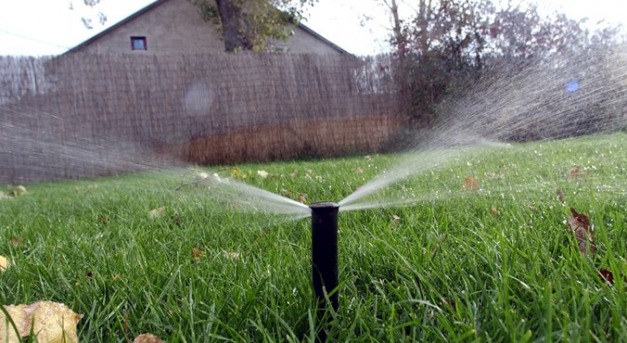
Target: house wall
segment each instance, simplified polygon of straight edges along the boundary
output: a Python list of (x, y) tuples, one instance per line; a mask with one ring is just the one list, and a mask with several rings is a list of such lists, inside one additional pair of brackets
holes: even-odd
[[(150, 54), (173, 53), (215, 53), (224, 52), (224, 44), (218, 24), (209, 23), (204, 21), (196, 6), (185, 0), (160, 0), (162, 3), (94, 39), (78, 49), (77, 51), (92, 53), (127, 53)], [(287, 42), (277, 41), (272, 41), (271, 46), (278, 50), (294, 53), (309, 53), (326, 54), (339, 52), (330, 45), (299, 27), (294, 27), (294, 34)], [(146, 36), (147, 46), (147, 51), (131, 50), (131, 36)]]
[[(196, 7), (186, 0), (161, 0), (163, 3), (123, 24), (80, 49), (81, 52), (98, 53), (146, 53), (150, 54), (187, 52), (191, 53), (224, 52), (224, 44), (221, 38), (221, 33), (217, 30), (217, 26), (204, 22)], [(130, 36), (145, 36), (147, 40), (147, 51), (131, 51)]]

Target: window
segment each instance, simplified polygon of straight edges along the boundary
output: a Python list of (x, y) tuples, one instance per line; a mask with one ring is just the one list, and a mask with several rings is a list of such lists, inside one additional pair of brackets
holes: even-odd
[(147, 50), (147, 44), (146, 37), (144, 36), (132, 36), (131, 39), (131, 50)]

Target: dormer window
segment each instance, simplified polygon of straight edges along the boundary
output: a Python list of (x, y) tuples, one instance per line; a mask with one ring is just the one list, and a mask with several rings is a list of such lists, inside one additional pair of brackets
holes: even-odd
[(131, 36), (131, 50), (147, 50), (147, 44), (146, 37), (144, 36)]

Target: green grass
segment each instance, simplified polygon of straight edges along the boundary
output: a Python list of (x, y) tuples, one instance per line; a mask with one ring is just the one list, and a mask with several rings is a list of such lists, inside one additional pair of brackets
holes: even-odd
[[(340, 308), (328, 331), (338, 341), (526, 342), (531, 341), (627, 341), (627, 267), (627, 134), (617, 134), (553, 142), (531, 143), (486, 152), (421, 175), (388, 189), (387, 196), (439, 194), (434, 200), (400, 208), (377, 209), (340, 213)], [(64, 303), (85, 317), (79, 324), (79, 339), (84, 342), (123, 342), (147, 331), (171, 342), (235, 341), (239, 342), (312, 341), (315, 313), (310, 282), (310, 236), (308, 220), (282, 221), (270, 216), (226, 211), (211, 198), (211, 190), (187, 184), (188, 171), (174, 171), (89, 180), (27, 185), (28, 193), (10, 200), (0, 200), (0, 255), (8, 257), (15, 264), (0, 276), (0, 304), (14, 304), (50, 300)], [(375, 155), (328, 160), (231, 166), (216, 169), (223, 177), (232, 174), (246, 183), (275, 192), (289, 193), (293, 199), (305, 194), (308, 201), (339, 201), (403, 156)], [(594, 227), (598, 253), (587, 257), (578, 252), (576, 241), (563, 222), (570, 206), (588, 215)], [(613, 287), (603, 282), (597, 274), (599, 267), (611, 270), (616, 278)], [(462, 191), (463, 180), (472, 174), (481, 189)], [(163, 215), (150, 219), (148, 211), (163, 207)], [(560, 203), (555, 195), (557, 189), (564, 191), (567, 205)], [(269, 177), (259, 177), (257, 170), (267, 170)]]

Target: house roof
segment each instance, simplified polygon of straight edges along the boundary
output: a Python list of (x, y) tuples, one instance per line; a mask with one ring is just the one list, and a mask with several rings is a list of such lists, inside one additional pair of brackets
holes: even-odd
[[(171, 0), (157, 0), (146, 6), (122, 20), (113, 25), (67, 51), (63, 54), (70, 54), (78, 51), (107, 35), (111, 32), (131, 21), (156, 8)], [(302, 23), (298, 23), (297, 26), (309, 34), (341, 53), (346, 54), (350, 54), (350, 53), (316, 32), (312, 29)]]
[(316, 32), (312, 29), (302, 23), (299, 22), (297, 26), (302, 29), (316, 38), (329, 45), (340, 52), (346, 54), (350, 54), (350, 53), (321, 35)]

